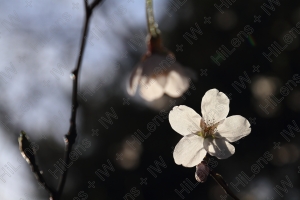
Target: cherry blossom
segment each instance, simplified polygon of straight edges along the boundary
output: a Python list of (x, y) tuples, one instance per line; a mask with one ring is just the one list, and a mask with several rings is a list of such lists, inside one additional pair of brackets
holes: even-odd
[(180, 97), (189, 87), (190, 81), (189, 75), (189, 71), (180, 65), (176, 60), (175, 56), (171, 53), (167, 54), (162, 54), (156, 53), (149, 56), (146, 55), (138, 65), (133, 72), (131, 76), (129, 86), (127, 90), (130, 95), (134, 95), (138, 89), (141, 97), (148, 101), (152, 101), (161, 97), (166, 94), (174, 98)]
[(191, 108), (184, 105), (175, 106), (169, 114), (169, 120), (172, 128), (184, 137), (179, 141), (174, 150), (173, 156), (176, 164), (185, 166), (186, 167), (193, 167), (199, 164), (203, 159), (207, 153), (220, 159), (226, 159), (235, 153), (235, 147), (229, 143), (234, 142), (248, 135), (251, 131), (250, 124), (247, 119), (239, 115), (227, 117), (229, 110), (229, 99), (224, 93), (220, 92), (216, 89), (211, 89), (205, 93), (202, 99), (201, 107), (202, 113), (202, 117)]

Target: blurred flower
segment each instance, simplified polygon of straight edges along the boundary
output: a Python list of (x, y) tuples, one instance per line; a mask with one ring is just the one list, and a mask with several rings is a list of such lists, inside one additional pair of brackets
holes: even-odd
[(271, 152), (273, 156), (273, 158), (271, 161), (274, 165), (281, 166), (294, 163), (299, 160), (300, 154), (299, 148), (296, 145), (292, 144), (284, 144), (280, 146), (280, 150), (276, 149), (273, 148)]
[(229, 99), (224, 93), (220, 92), (216, 89), (211, 89), (205, 93), (204, 98), (203, 96), (201, 107), (203, 118), (192, 109), (184, 105), (179, 106), (175, 106), (169, 114), (169, 119), (171, 126), (175, 131), (184, 136), (177, 144), (174, 150), (173, 156), (176, 164), (180, 165), (181, 164), (186, 167), (191, 167), (195, 166), (201, 162), (205, 156), (207, 152), (211, 155), (216, 157), (219, 159), (226, 159), (235, 153), (235, 147), (228, 142), (234, 142), (249, 134), (251, 132), (250, 123), (244, 117), (237, 115), (226, 118), (229, 112)]
[(230, 10), (227, 11), (223, 13), (219, 12), (215, 14), (214, 19), (214, 21), (217, 23), (213, 23), (217, 28), (222, 30), (227, 31), (232, 29), (235, 28), (236, 25), (238, 21), (238, 18), (235, 12)]
[(148, 47), (148, 51), (137, 66), (133, 72), (130, 78), (129, 86), (127, 90), (130, 95), (135, 95), (138, 88), (141, 97), (148, 101), (152, 101), (158, 99), (166, 94), (174, 98), (180, 97), (189, 87), (190, 80), (189, 76), (192, 76), (192, 72), (189, 71), (181, 66), (176, 60), (175, 56), (170, 52), (162, 46), (160, 36), (154, 37), (151, 36), (149, 40)]
[(251, 89), (253, 94), (255, 98), (260, 99), (258, 98), (264, 99), (272, 94), (275, 94), (280, 84), (280, 82), (277, 78), (273, 77), (263, 76), (256, 76), (253, 80), (253, 84), (251, 85)]
[(133, 146), (128, 144), (128, 142), (133, 138), (129, 137), (124, 140), (122, 146), (121, 145), (121, 150), (119, 154), (119, 159), (116, 163), (126, 170), (130, 170), (135, 169), (139, 166), (140, 162), (140, 157), (142, 153), (143, 149), (143, 148), (142, 144)]
[(134, 95), (139, 87), (139, 92), (141, 97), (148, 101), (152, 101), (161, 98), (165, 93), (171, 97), (176, 98), (181, 96), (189, 87), (190, 80), (189, 75), (192, 75), (189, 71), (183, 68), (180, 64), (176, 62), (176, 59), (172, 52), (166, 49), (163, 45), (157, 23), (155, 22), (153, 10), (153, 0), (146, 0), (146, 11), (148, 30), (147, 42), (148, 50), (134, 70), (130, 78), (129, 85), (127, 90), (130, 95)]
[(293, 90), (289, 96), (287, 96), (287, 106), (292, 110), (296, 112), (299, 112), (300, 110), (300, 90)]

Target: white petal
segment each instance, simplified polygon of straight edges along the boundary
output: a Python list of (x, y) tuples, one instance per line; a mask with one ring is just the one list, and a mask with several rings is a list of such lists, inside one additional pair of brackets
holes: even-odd
[(197, 165), (202, 161), (206, 154), (207, 153), (203, 146), (203, 138), (196, 135), (191, 134), (182, 138), (178, 143), (175, 148), (173, 154), (174, 159), (176, 164), (185, 166), (186, 167), (193, 167)]
[(249, 121), (245, 118), (239, 115), (234, 115), (236, 116), (231, 116), (225, 119), (223, 123), (219, 124), (217, 128), (217, 133), (214, 135), (226, 138), (229, 142), (234, 142), (248, 135), (251, 131), (250, 125)]
[(136, 92), (141, 76), (142, 71), (142, 67), (141, 66), (137, 66), (134, 70), (130, 78), (129, 82), (129, 86), (127, 87), (127, 91), (130, 95), (134, 95)]
[(163, 88), (164, 88), (167, 82), (167, 78), (166, 74), (161, 75), (153, 76), (151, 77), (156, 80), (159, 85)]
[(184, 105), (179, 105), (181, 106), (176, 106), (170, 111), (169, 116), (169, 121), (171, 126), (175, 131), (184, 136), (192, 133), (196, 133), (196, 132), (201, 130), (200, 126), (201, 116), (192, 109), (191, 108)]
[(180, 74), (180, 72), (171, 70), (173, 71), (169, 72), (167, 79), (167, 82), (165, 88), (165, 93), (174, 98), (180, 97), (189, 87), (189, 85), (190, 79), (183, 74), (184, 73)]
[(208, 91), (207, 91), (204, 96), (203, 96), (201, 105), (202, 115), (204, 119), (204, 120), (208, 126), (212, 125), (224, 119), (225, 119), (229, 112), (229, 100), (227, 96), (224, 93), (220, 92), (216, 89), (212, 89)]
[(159, 98), (163, 96), (164, 92), (164, 90), (162, 87), (155, 79), (151, 78), (150, 79), (146, 77), (142, 77), (140, 83), (140, 93), (141, 97), (148, 101), (152, 101)]
[(218, 158), (219, 159), (225, 159), (229, 157), (235, 153), (235, 147), (228, 142), (223, 138), (217, 139), (208, 138), (204, 140), (204, 147), (209, 154)]

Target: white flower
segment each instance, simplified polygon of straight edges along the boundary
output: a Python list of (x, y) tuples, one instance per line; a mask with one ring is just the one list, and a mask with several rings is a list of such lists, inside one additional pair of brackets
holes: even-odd
[(180, 97), (189, 87), (190, 81), (188, 74), (189, 72), (180, 65), (172, 54), (161, 54), (155, 53), (145, 57), (138, 65), (133, 72), (130, 78), (129, 86), (127, 90), (130, 95), (134, 95), (139, 87), (139, 92), (142, 98), (148, 101), (152, 101), (161, 97), (166, 94), (174, 98)]
[(184, 136), (177, 144), (174, 150), (173, 156), (176, 164), (185, 166), (186, 167), (192, 167), (198, 165), (203, 159), (207, 153), (220, 159), (226, 159), (235, 153), (235, 147), (228, 142), (234, 142), (249, 134), (251, 132), (250, 123), (244, 117), (237, 115), (226, 118), (229, 112), (229, 99), (224, 93), (220, 92), (216, 89), (212, 89), (206, 92), (202, 100), (201, 107), (203, 117), (202, 117), (192, 109), (183, 105), (179, 106), (175, 106), (169, 114), (169, 119), (171, 126), (175, 131)]

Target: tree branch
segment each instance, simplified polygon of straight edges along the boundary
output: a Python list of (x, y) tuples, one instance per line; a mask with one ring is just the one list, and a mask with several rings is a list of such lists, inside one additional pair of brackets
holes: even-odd
[(92, 10), (100, 3), (104, 1), (102, 0), (96, 0), (93, 2), (92, 3), (89, 8), (91, 9), (89, 10)]
[(235, 196), (235, 195), (230, 189), (225, 181), (221, 175), (217, 173), (213, 170), (211, 168), (210, 174), (218, 184), (222, 187), (225, 192), (235, 200), (239, 200), (238, 197)]
[[(222, 187), (225, 192), (235, 200), (240, 200), (235, 195), (230, 189), (225, 181), (221, 175), (217, 173), (212, 169), (210, 167), (210, 171), (209, 173), (212, 178)], [(203, 160), (204, 161), (208, 164), (209, 162), (209, 154), (207, 153)]]
[(37, 164), (36, 165), (35, 156), (35, 150), (33, 147), (32, 143), (30, 143), (29, 139), (24, 131), (21, 131), (20, 135), (18, 139), (19, 145), (19, 149), (23, 157), (27, 162), (30, 166), (32, 171), (35, 176), (36, 179), (41, 186), (48, 191), (50, 198), (50, 200), (52, 200), (55, 193), (55, 192), (45, 181)]
[[(86, 41), (88, 33), (88, 28), (90, 20), (93, 10), (102, 0), (96, 0), (89, 6), (87, 2), (87, 0), (84, 0), (85, 10), (85, 16), (84, 27), (82, 36), (81, 40), (81, 44), (80, 51), (78, 57), (76, 66), (71, 75), (72, 77), (73, 82), (72, 97), (72, 107), (71, 114), (69, 131), (68, 132), (65, 136), (65, 153), (64, 160), (67, 166), (70, 162), (69, 155), (71, 151), (77, 135), (76, 124), (76, 117), (78, 105), (77, 92), (78, 94), (78, 78), (84, 52), (85, 51)], [(60, 199), (66, 180), (68, 169), (66, 169), (66, 170), (61, 177), (57, 190), (56, 199)]]

